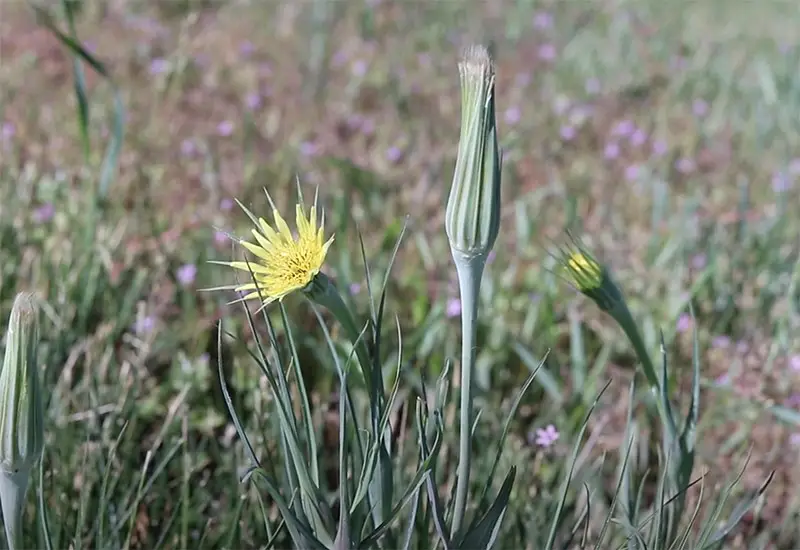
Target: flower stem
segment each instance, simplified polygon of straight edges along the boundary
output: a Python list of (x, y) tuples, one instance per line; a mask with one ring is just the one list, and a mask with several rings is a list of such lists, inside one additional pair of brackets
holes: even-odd
[(468, 256), (452, 248), (451, 251), (456, 265), (461, 297), (462, 343), (459, 437), (459, 456), (453, 520), (451, 534), (454, 539), (464, 523), (467, 505), (471, 462), (472, 398), (472, 381), (476, 355), (475, 343), (477, 331), (477, 313), (480, 284), (486, 258), (486, 253), (473, 256)]
[(3, 470), (0, 474), (0, 499), (8, 547), (11, 550), (18, 550), (22, 548), (22, 520), (30, 473), (26, 470), (15, 472), (7, 472)]

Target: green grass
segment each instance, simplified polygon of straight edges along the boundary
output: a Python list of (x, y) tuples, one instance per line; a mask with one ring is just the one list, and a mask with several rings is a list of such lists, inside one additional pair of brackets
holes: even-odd
[[(790, 175), (798, 143), (797, 16), (786, 3), (679, 2), (571, 2), (554, 10), (540, 2), (471, 3), (470, 9), (453, 2), (381, 2), (373, 11), (360, 2), (251, 3), (137, 2), (85, 7), (74, 14), (77, 37), (108, 73), (105, 77), (61, 43), (21, 4), (3, 8), (0, 55), (0, 211), (0, 319), (6, 319), (16, 291), (33, 288), (44, 298), (42, 354), (47, 433), (41, 484), (33, 483), (45, 504), (54, 548), (259, 548), (277, 525), (277, 509), (255, 482), (239, 483), (251, 461), (231, 421), (218, 380), (217, 320), (224, 319), (223, 373), (234, 405), (259, 459), (283, 469), (273, 399), (249, 352), (255, 349), (251, 328), (233, 296), (196, 290), (230, 282), (231, 272), (206, 260), (229, 260), (234, 250), (215, 230), (247, 235), (249, 220), (225, 203), (236, 197), (258, 214), (269, 210), (261, 188), (266, 186), (283, 210), (293, 203), (296, 175), (307, 189), (318, 185), (329, 228), (337, 234), (325, 270), (347, 294), (360, 317), (371, 314), (358, 237), (363, 234), (371, 281), (382, 281), (404, 223), (409, 224), (388, 282), (383, 362), (397, 365), (396, 315), (401, 328), (403, 375), (395, 424), (411, 422), (398, 459), (408, 473), (416, 464), (415, 397), (459, 357), (460, 326), (447, 307), (459, 294), (444, 228), (444, 207), (455, 163), (459, 115), (457, 57), (462, 46), (475, 40), (496, 42), (499, 134), (504, 151), (503, 226), (481, 288), (477, 357), (477, 449), (493, 449), (518, 389), (546, 354), (547, 358), (521, 402), (496, 472), (518, 469), (498, 548), (540, 548), (547, 539), (573, 452), (577, 452), (558, 544), (575, 528), (576, 545), (586, 524), (593, 547), (614, 504), (616, 516), (599, 548), (619, 548), (628, 533), (623, 514), (642, 486), (641, 522), (663, 491), (639, 381), (630, 400), (636, 356), (613, 321), (560, 280), (552, 253), (568, 227), (614, 271), (653, 358), (659, 358), (659, 330), (663, 330), (675, 406), (688, 407), (692, 373), (692, 330), (684, 330), (690, 300), (696, 317), (702, 389), (696, 460), (684, 520), (700, 510), (685, 548), (694, 548), (704, 525), (715, 530), (737, 515), (736, 504), (758, 497), (722, 547), (787, 548), (799, 546), (796, 454), (800, 436), (799, 338), (798, 183), (776, 192), (776, 174)], [(294, 296), (285, 303), (289, 327), (270, 309), (280, 350), (292, 335), (310, 397), (328, 497), (335, 498), (338, 376), (321, 327), (306, 301)], [(456, 398), (442, 411), (446, 433), (438, 468), (442, 495), (448, 495), (457, 458)], [(474, 457), (474, 491), (490, 472), (494, 456), (489, 450)], [(350, 344), (331, 317), (323, 315), (342, 363)], [(714, 507), (749, 455), (749, 463), (716, 522)], [(560, 438), (547, 449), (535, 443), (536, 431), (554, 425)], [(612, 138), (616, 124), (629, 119), (645, 134)], [(31, 546), (44, 547), (37, 527), (31, 495), (28, 534)], [(621, 464), (628, 464), (631, 480), (614, 501)], [(52, 8), (53, 22), (68, 36), (71, 32), (62, 8)], [(179, 270), (188, 263), (198, 269), (193, 283), (180, 282)], [(550, 10), (553, 26), (537, 29), (535, 15)], [(552, 62), (539, 59), (545, 43), (556, 48)], [(774, 469), (777, 474), (765, 494), (757, 492)], [(42, 205), (53, 205), (53, 217), (42, 221)], [(584, 429), (583, 420), (607, 383)], [(124, 141), (118, 128), (124, 106)]]

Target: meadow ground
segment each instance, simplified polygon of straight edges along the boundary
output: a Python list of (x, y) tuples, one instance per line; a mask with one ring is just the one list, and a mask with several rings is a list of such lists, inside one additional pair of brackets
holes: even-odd
[[(407, 390), (432, 381), (459, 351), (458, 290), (444, 230), (444, 207), (455, 163), (460, 107), (457, 56), (469, 42), (495, 42), (498, 121), (503, 152), (503, 223), (481, 293), (477, 406), (484, 410), (476, 438), (491, 442), (516, 389), (549, 349), (551, 353), (522, 404), (503, 463), (521, 468), (505, 528), (533, 541), (558, 490), (587, 405), (609, 380), (583, 441), (581, 484), (613, 494), (614, 468), (623, 442), (634, 356), (609, 317), (555, 276), (551, 248), (569, 227), (615, 272), (650, 348), (656, 352), (663, 329), (676, 401), (686, 406), (695, 324), (702, 354), (702, 396), (696, 476), (706, 473), (704, 495), (717, 493), (751, 455), (735, 495), (756, 491), (774, 469), (773, 483), (725, 543), (725, 547), (798, 548), (800, 421), (800, 181), (800, 48), (797, 11), (789, 2), (612, 0), (559, 2), (527, 1), (220, 2), (183, 0), (86, 2), (75, 16), (75, 36), (109, 70), (124, 108), (124, 142), (105, 172), (103, 161), (116, 136), (114, 90), (107, 79), (82, 62), (89, 121), (83, 138), (73, 56), (23, 1), (0, 5), (0, 318), (5, 319), (16, 291), (35, 288), (46, 300), (43, 330), (48, 425), (42, 484), (56, 548), (255, 548), (265, 540), (256, 494), (237, 479), (248, 463), (218, 388), (216, 322), (224, 318), (229, 331), (251, 337), (239, 307), (225, 305), (233, 296), (197, 290), (231, 281), (231, 271), (206, 261), (230, 259), (233, 250), (225, 232), (246, 235), (250, 224), (233, 199), (260, 213), (269, 207), (261, 188), (267, 187), (282, 209), (294, 203), (295, 176), (309, 194), (317, 187), (335, 240), (325, 268), (361, 312), (368, 309), (358, 236), (362, 232), (373, 276), (380, 279), (404, 222), (409, 225), (389, 283), (387, 310), (402, 326)], [(335, 426), (334, 382), (320, 327), (303, 299), (287, 299), (319, 426)], [(265, 384), (240, 343), (228, 342), (226, 370), (235, 402), (260, 452), (276, 451)], [(57, 24), (69, 33), (61, 7), (51, 8)], [(690, 489), (690, 503), (699, 498), (700, 484)]]

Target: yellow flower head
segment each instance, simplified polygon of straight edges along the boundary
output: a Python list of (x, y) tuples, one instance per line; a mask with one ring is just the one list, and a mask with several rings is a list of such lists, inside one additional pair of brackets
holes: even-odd
[(579, 290), (583, 292), (600, 288), (603, 282), (603, 269), (592, 257), (580, 252), (572, 252), (567, 258), (564, 266), (565, 274), (570, 282)]
[(262, 299), (264, 305), (282, 299), (290, 293), (307, 287), (319, 273), (323, 264), (328, 250), (334, 239), (332, 236), (324, 242), (324, 212), (321, 223), (317, 227), (317, 208), (316, 200), (307, 217), (302, 203), (296, 205), (296, 236), (292, 234), (288, 225), (273, 204), (274, 229), (262, 218), (256, 219), (244, 206), (239, 203), (257, 227), (251, 230), (256, 242), (239, 241), (240, 244), (256, 257), (251, 261), (219, 262), (252, 275), (251, 282), (239, 286), (222, 288), (232, 288), (237, 292), (249, 292), (240, 299)]

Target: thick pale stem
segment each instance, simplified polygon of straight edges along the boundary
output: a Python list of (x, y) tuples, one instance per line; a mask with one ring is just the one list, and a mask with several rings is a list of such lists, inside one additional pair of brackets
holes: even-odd
[(9, 550), (18, 550), (22, 548), (22, 520), (29, 479), (29, 473), (26, 469), (22, 471), (12, 472), (0, 471), (0, 498), (7, 542)]
[(453, 249), (452, 254), (456, 265), (459, 282), (461, 301), (462, 337), (462, 350), (460, 396), (459, 447), (458, 475), (454, 505), (454, 512), (451, 537), (455, 537), (464, 522), (467, 504), (471, 463), (472, 397), (472, 381), (476, 354), (475, 343), (477, 331), (477, 314), (480, 284), (487, 254), (468, 256)]

